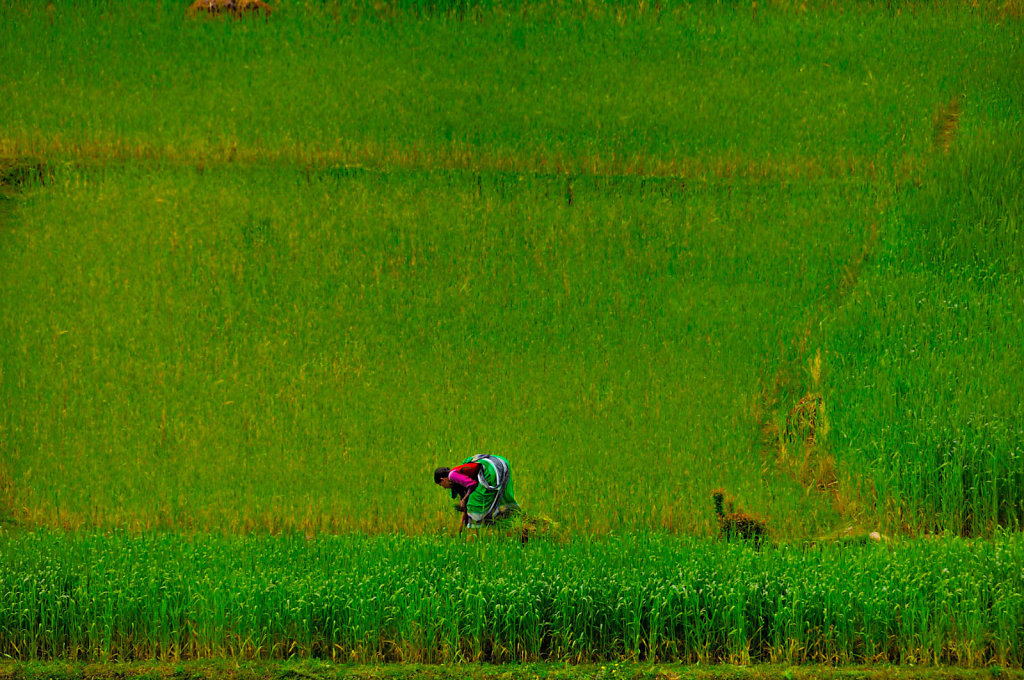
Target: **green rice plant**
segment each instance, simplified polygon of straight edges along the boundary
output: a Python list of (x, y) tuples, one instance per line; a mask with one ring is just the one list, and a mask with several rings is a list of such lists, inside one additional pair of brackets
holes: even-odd
[(169, 158), (202, 163), (244, 161), (338, 162), (363, 165), (646, 175), (738, 174), (883, 177), (921, 166), (931, 141), (930, 117), (952, 87), (980, 93), (996, 83), (1015, 83), (1012, 59), (1020, 41), (1013, 22), (995, 21), (993, 12), (963, 10), (959, 3), (915, 3), (896, 15), (865, 2), (846, 7), (812, 2), (810, 13), (762, 6), (756, 13), (729, 3), (675, 2), (657, 4), (548, 2), (505, 4), (471, 3), (283, 3), (270, 21), (190, 21), (177, 3), (54, 2), (46, 5), (18, 0), (0, 7), (0, 55), (7, 76), (0, 86), (0, 154), (72, 158)]
[(245, 537), (41, 533), (4, 537), (0, 560), (0, 651), (14, 659), (123, 660), (151, 658), (178, 660), (231, 655), (239, 659), (310, 657), (363, 662), (413, 662), (567, 660), (723, 661), (850, 664), (893, 663), (1020, 666), (1021, 542), (1016, 534), (991, 541), (924, 540), (892, 546), (768, 547), (756, 552), (746, 545), (640, 535), (565, 544), (537, 541), (524, 545), (509, 539), (462, 541), (389, 537)]
[[(545, 514), (575, 533), (649, 527), (682, 534), (714, 531), (709, 489), (726, 485), (756, 513), (776, 519), (779, 532), (814, 532), (826, 521), (788, 513), (804, 490), (786, 480), (763, 476), (749, 410), (758, 390), (759, 366), (799, 323), (803, 309), (831, 289), (878, 203), (874, 189), (859, 183), (788, 186), (736, 181), (682, 185), (670, 180), (576, 178), (571, 206), (564, 196), (565, 177), (510, 174), (152, 168), (60, 169), (52, 184), (21, 197), (13, 226), (0, 239), (3, 347), (1, 451), (20, 498), (19, 519), (31, 525), (218, 530), (436, 532), (456, 521), (429, 477), (433, 468), (481, 451), (499, 452), (511, 459), (527, 511)], [(643, 497), (630, 470), (642, 470)]]
[[(579, 492), (608, 508), (586, 531), (638, 526), (709, 533), (705, 482), (685, 479), (690, 469), (743, 469), (725, 484), (785, 534), (816, 533), (835, 524), (844, 505), (798, 491), (849, 479), (867, 513), (888, 514), (895, 528), (935, 516), (939, 525), (970, 533), (1015, 521), (1014, 392), (978, 383), (957, 404), (991, 398), (1001, 403), (949, 427), (922, 417), (888, 441), (904, 387), (872, 395), (884, 413), (861, 424), (847, 416), (868, 413), (841, 390), (874, 391), (874, 383), (848, 380), (825, 401), (843, 447), (836, 457), (798, 462), (795, 481), (779, 466), (762, 482), (751, 415), (783, 348), (816, 324), (814, 310), (853, 285), (882, 224), (887, 245), (906, 222), (956, 224), (954, 191), (925, 189), (920, 199), (905, 192), (923, 176), (948, 189), (971, 175), (975, 194), (962, 203), (985, 212), (983, 186), (1013, 187), (1013, 159), (979, 150), (962, 163), (958, 150), (998, 144), (1019, 122), (1020, 35), (998, 12), (964, 12), (958, 5), (912, 5), (897, 15), (873, 7), (748, 10), (715, 4), (671, 3), (655, 9), (564, 3), (493, 4), (287, 5), (268, 22), (189, 21), (175, 5), (5, 3), (0, 24), (2, 153), (95, 164), (95, 171), (65, 169), (4, 220), (17, 225), (0, 245), (5, 255), (3, 393), (12, 399), (0, 432), (3, 474), (24, 500), (6, 513), (22, 522), (80, 526), (427, 531), (445, 522), (440, 512), (422, 520), (426, 490), (385, 502), (351, 493), (367, 455), (429, 463), (489, 447), (523, 455), (525, 477), (565, 483), (565, 469), (615, 457), (676, 471), (649, 483), (651, 503), (630, 507), (623, 477), (609, 473)], [(918, 257), (970, 267), (986, 280), (1007, 263), (1015, 204), (994, 239), (924, 228)], [(971, 368), (942, 361), (919, 373), (930, 386)], [(949, 411), (928, 388), (913, 392), (923, 415)], [(937, 291), (927, 273), (918, 272), (896, 294)], [(826, 364), (863, 364), (855, 345), (826, 355)], [(958, 131), (930, 125), (937, 109), (955, 122)], [(902, 375), (883, 360), (871, 364), (886, 380)], [(936, 329), (952, 328), (946, 309), (930, 318)], [(982, 285), (966, 295), (983, 302), (991, 289)], [(437, 207), (432, 193), (451, 182)], [(32, 300), (28, 317), (13, 301)]]
[(930, 532), (949, 531), (966, 535), (989, 534), (1001, 527), (1019, 528), (1024, 520), (1023, 414), (1020, 404), (1020, 335), (1024, 333), (1022, 301), (1022, 256), (1019, 234), (1024, 207), (1019, 190), (1022, 150), (1020, 134), (1008, 134), (998, 142), (985, 138), (967, 142), (926, 177), (898, 211), (876, 266), (848, 302), (833, 315), (825, 357), (831, 363), (827, 396), (835, 406), (829, 415), (844, 438), (839, 453), (846, 464), (862, 471), (861, 493), (878, 501), (890, 527)]
[[(367, 662), (673, 660), (689, 662), (886, 663), (1021, 667), (1024, 644), (1021, 540), (1002, 531), (1022, 524), (1020, 238), (1020, 29), (993, 12), (917, 4), (895, 17), (870, 6), (756, 11), (714, 4), (670, 3), (658, 8), (554, 3), (285, 4), (270, 22), (187, 21), (175, 6), (6, 3), (0, 10), (0, 154), (48, 159), (0, 169), (0, 522), (72, 530), (0, 536), (0, 654), (17, 659), (95, 660), (300, 657)], [(485, 450), (510, 456), (527, 510), (563, 528), (522, 541), (522, 524), (462, 542), (440, 540), (455, 519), (428, 480), (431, 468)], [(898, 532), (985, 535), (991, 539), (795, 546), (779, 540), (831, 530), (845, 511)], [(769, 523), (765, 547), (693, 540), (715, 531), (709, 490), (723, 485)], [(784, 429), (786, 398), (814, 405), (813, 441), (765, 452), (760, 430)], [(788, 363), (806, 363), (806, 380), (784, 378)]]

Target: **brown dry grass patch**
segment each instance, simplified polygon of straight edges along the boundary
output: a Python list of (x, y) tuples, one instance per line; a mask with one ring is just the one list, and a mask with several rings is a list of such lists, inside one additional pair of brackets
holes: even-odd
[(226, 15), (238, 18), (251, 15), (257, 15), (265, 17), (269, 16), (273, 10), (264, 0), (195, 0), (188, 8), (188, 16), (195, 16), (202, 13), (209, 15)]
[(938, 108), (933, 121), (933, 145), (944, 154), (948, 154), (952, 143), (955, 138), (959, 128), (962, 105), (959, 97), (955, 96), (948, 102)]

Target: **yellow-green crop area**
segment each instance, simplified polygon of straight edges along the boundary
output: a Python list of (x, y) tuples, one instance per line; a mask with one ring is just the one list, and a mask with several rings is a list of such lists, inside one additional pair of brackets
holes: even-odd
[[(1024, 659), (1024, 11), (1019, 3), (636, 2), (307, 2), (280, 0), (269, 17), (187, 17), (185, 3), (15, 2), (0, 5), (0, 658), (24, 664), (2, 678), (54, 673), (36, 662), (327, 660), (331, 662), (618, 662), (949, 665), (1019, 670)], [(526, 519), (466, 535), (431, 473), (479, 452), (508, 457)], [(717, 488), (767, 533), (764, 542), (724, 541), (710, 495)]]

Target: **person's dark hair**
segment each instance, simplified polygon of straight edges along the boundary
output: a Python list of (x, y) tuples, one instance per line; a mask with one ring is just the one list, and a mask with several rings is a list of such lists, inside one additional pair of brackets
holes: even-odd
[(435, 484), (439, 484), (442, 479), (447, 478), (451, 468), (443, 467), (437, 467), (434, 472), (434, 480)]

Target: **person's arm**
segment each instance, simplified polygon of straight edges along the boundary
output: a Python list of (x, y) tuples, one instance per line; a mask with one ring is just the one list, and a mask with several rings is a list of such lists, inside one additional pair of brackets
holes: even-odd
[(461, 518), (460, 532), (469, 524), (469, 518), (466, 510), (468, 503), (468, 499), (478, 485), (475, 475), (479, 470), (479, 464), (473, 463), (464, 464), (450, 470), (448, 477), (451, 482), (463, 490), (461, 499), (456, 508), (462, 513)]
[(469, 523), (469, 517), (466, 508), (468, 498), (471, 492), (467, 490), (457, 507), (460, 512), (460, 525), (459, 534), (461, 535), (462, 532)]

